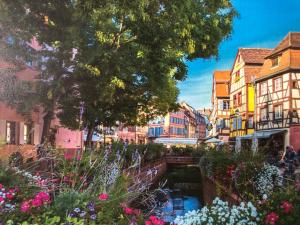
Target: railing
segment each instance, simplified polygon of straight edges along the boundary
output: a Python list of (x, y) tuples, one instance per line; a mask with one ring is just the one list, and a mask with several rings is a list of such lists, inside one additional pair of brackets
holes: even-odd
[(169, 164), (174, 164), (191, 165), (195, 165), (199, 163), (200, 157), (183, 156), (166, 156), (166, 163)]

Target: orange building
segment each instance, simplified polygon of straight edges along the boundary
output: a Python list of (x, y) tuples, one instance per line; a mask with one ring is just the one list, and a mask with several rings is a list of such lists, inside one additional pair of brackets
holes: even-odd
[(229, 121), (230, 117), (230, 109), (229, 111), (230, 104), (229, 87), (230, 75), (230, 71), (215, 71), (213, 75), (212, 98), (211, 96), (212, 107), (212, 111), (210, 115), (210, 123), (212, 124), (213, 128), (211, 131), (210, 135), (218, 138), (223, 141), (227, 142), (229, 138), (230, 129), (230, 125)]
[(260, 71), (256, 77), (256, 100), (257, 104), (256, 111), (256, 126), (257, 132), (263, 132), (273, 136), (282, 148), (286, 145), (292, 145), (296, 150), (300, 151), (300, 122), (299, 118), (300, 112), (300, 32), (291, 32), (279, 43), (275, 49), (268, 54)]

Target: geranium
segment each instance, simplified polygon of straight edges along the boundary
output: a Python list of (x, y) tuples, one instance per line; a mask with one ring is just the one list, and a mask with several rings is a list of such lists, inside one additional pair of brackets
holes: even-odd
[(147, 224), (146, 222), (146, 225), (164, 225), (165, 224), (163, 220), (161, 220), (155, 216), (150, 216), (148, 221), (145, 221), (149, 223)]
[(100, 201), (106, 201), (109, 197), (109, 195), (104, 193), (103, 193), (99, 195), (98, 198)]
[(20, 209), (23, 213), (25, 213), (29, 211), (30, 207), (30, 203), (27, 201), (26, 201), (22, 203)]
[(10, 193), (6, 193), (6, 198), (10, 200), (11, 200), (15, 197)]
[(124, 213), (128, 215), (130, 215), (134, 214), (134, 210), (132, 208), (126, 207), (124, 209)]
[(293, 205), (287, 201), (283, 201), (285, 202), (282, 202), (281, 207), (283, 209), (284, 213), (290, 213), (293, 209)]
[(40, 207), (43, 203), (41, 199), (39, 198), (34, 198), (31, 202), (33, 207)]
[(277, 220), (279, 219), (279, 216), (274, 212), (269, 213), (266, 217), (266, 223), (270, 225), (275, 225)]

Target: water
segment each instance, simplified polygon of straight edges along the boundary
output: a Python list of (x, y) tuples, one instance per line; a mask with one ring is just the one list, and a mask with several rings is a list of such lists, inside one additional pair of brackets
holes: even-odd
[(181, 216), (189, 211), (196, 210), (201, 208), (201, 195), (202, 191), (201, 186), (201, 175), (199, 169), (196, 167), (191, 167), (186, 166), (182, 167), (174, 167), (168, 168), (168, 170), (164, 177), (160, 180), (163, 181), (168, 180), (163, 190), (165, 194), (164, 200), (160, 201), (160, 206), (157, 212), (158, 216), (166, 222), (172, 223), (177, 216)]

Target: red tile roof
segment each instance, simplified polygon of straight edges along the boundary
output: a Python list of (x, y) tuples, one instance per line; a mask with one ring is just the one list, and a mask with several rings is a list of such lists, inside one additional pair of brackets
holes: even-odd
[(296, 48), (300, 48), (300, 32), (289, 32), (284, 38), (275, 48), (269, 55), (270, 56), (272, 56), (278, 53), (283, 51), (288, 48), (292, 47)]
[(243, 60), (246, 64), (263, 64), (264, 62), (265, 57), (266, 57), (273, 51), (272, 49), (260, 48), (241, 48), (240, 47), (239, 52)]

